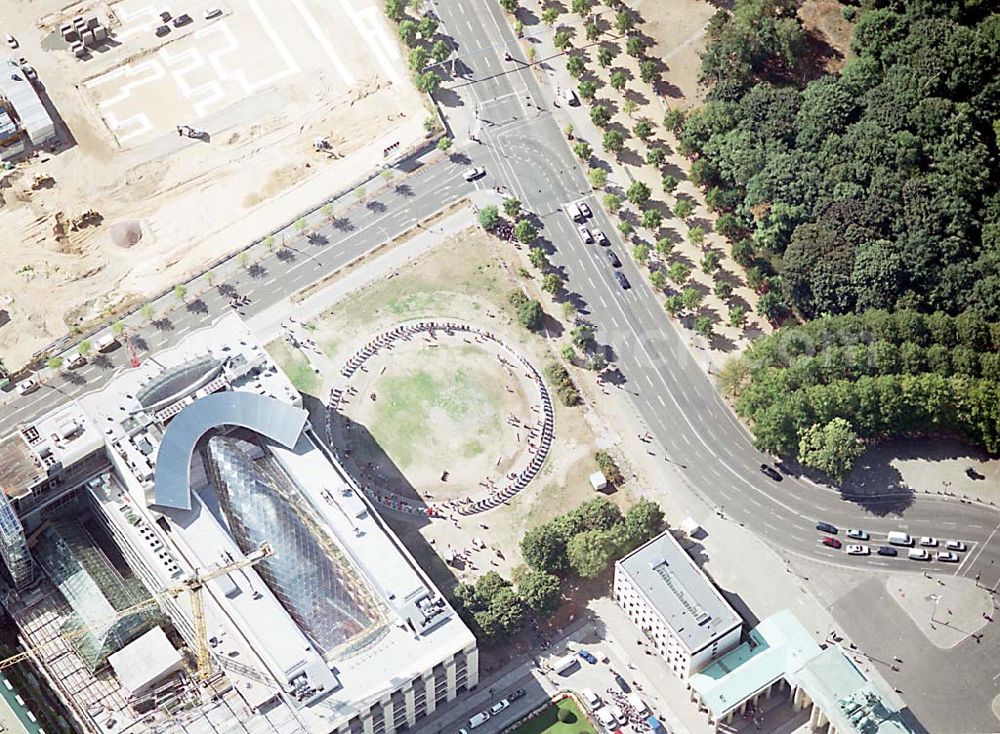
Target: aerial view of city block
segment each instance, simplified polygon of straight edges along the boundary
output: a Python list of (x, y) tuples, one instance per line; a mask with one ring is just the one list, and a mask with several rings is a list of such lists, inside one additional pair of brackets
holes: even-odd
[(1000, 727), (1000, 3), (989, 0), (7, 0), (0, 1), (0, 734), (998, 734)]

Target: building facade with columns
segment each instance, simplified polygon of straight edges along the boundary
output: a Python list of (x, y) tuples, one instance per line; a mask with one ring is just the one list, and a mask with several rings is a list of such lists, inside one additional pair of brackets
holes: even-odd
[(837, 644), (823, 649), (787, 609), (764, 620), (750, 632), (748, 640), (690, 679), (691, 697), (707, 715), (716, 732), (736, 717), (763, 707), (762, 703), (776, 696), (788, 697), (794, 711), (808, 710), (810, 731), (826, 734), (912, 734), (913, 730), (903, 712), (904, 707), (893, 702), (877, 684), (870, 680)]
[(648, 643), (675, 675), (685, 680), (740, 643), (743, 620), (669, 532), (664, 532), (615, 563), (614, 599), (644, 634)]

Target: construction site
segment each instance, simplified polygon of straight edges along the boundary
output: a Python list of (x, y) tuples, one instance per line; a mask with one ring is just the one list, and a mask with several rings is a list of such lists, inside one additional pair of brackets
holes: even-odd
[(1, 595), (24, 650), (0, 662), (0, 671), (15, 665), (34, 665), (66, 707), (76, 729), (86, 732), (388, 734), (409, 727), (479, 681), (476, 639), (387, 526), (309, 422), (301, 396), (236, 315), (230, 315), (118, 376), (103, 388), (77, 398), (0, 437), (0, 560), (9, 586)]
[(57, 338), (139, 304), (263, 236), (386, 164), (385, 150), (401, 156), (425, 140), (426, 102), (411, 84), (403, 57), (377, 3), (370, 0), (268, 2), (264, 0), (233, 0), (223, 6), (202, 2), (160, 8), (143, 0), (64, 3), (55, 0), (1, 1), (0, 15), (15, 44), (9, 63), (18, 79), (0, 90), (7, 116), (0, 115), (0, 227), (5, 232), (0, 283), (0, 307), (9, 317), (0, 328), (0, 358), (13, 368)]

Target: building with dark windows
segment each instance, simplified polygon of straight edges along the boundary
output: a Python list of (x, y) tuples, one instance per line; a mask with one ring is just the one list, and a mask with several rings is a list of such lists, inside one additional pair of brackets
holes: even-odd
[[(229, 733), (385, 734), (419, 727), (419, 720), (479, 681), (476, 640), (369, 503), (310, 424), (298, 392), (234, 314), (135, 367), (118, 374), (103, 388), (23, 425), (0, 441), (0, 558), (9, 593), (5, 602), (53, 688), (64, 698), (82, 731), (215, 732), (223, 720)], [(201, 639), (208, 650), (211, 672), (206, 682), (193, 675)], [(195, 606), (184, 580), (213, 572)], [(248, 565), (227, 570), (265, 545), (272, 551)]]

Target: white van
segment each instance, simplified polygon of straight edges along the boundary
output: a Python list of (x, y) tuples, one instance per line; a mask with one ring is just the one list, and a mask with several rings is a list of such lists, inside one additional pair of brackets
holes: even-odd
[(600, 698), (592, 689), (586, 688), (582, 690), (581, 694), (591, 711), (595, 711), (603, 705)]
[(585, 218), (579, 206), (575, 203), (567, 203), (565, 206), (565, 210), (574, 221), (581, 222), (585, 220)]
[(115, 348), (118, 344), (118, 338), (112, 333), (108, 333), (97, 339), (96, 346), (98, 352), (108, 352)]
[(469, 729), (474, 729), (488, 721), (491, 715), (486, 711), (478, 713), (469, 719), (468, 723)]
[(914, 542), (912, 537), (907, 533), (899, 531), (890, 531), (887, 535), (888, 542), (893, 545), (904, 546), (912, 546)]
[(643, 700), (634, 692), (627, 695), (627, 699), (630, 705), (641, 715), (645, 715), (649, 709), (648, 708)]
[(67, 358), (66, 363), (68, 368), (72, 370), (81, 367), (86, 363), (86, 360), (79, 352), (75, 352)]
[(609, 708), (603, 708), (595, 713), (598, 720), (607, 731), (612, 732), (618, 727), (618, 721)]
[(552, 670), (557, 674), (562, 674), (576, 663), (577, 659), (571, 652), (561, 657), (553, 659), (551, 663)]

